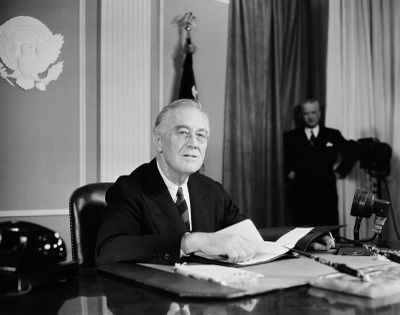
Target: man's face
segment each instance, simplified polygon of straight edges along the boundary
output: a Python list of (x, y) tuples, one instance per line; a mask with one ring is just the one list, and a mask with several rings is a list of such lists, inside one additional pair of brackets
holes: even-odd
[(312, 128), (318, 125), (321, 116), (321, 112), (318, 103), (314, 102), (312, 103), (306, 103), (302, 105), (302, 114), (303, 120), (306, 126), (310, 128)]
[(155, 138), (157, 153), (159, 157), (159, 164), (165, 175), (173, 182), (178, 185), (182, 183), (187, 177), (200, 169), (204, 161), (209, 132), (209, 122), (203, 113), (196, 109), (183, 107), (170, 111), (159, 127), (159, 131)]

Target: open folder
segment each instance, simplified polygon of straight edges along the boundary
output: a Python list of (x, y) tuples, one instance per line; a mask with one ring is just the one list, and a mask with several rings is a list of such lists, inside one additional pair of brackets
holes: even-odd
[(268, 262), (281, 257), (289, 252), (290, 248), (294, 248), (299, 241), (309, 234), (315, 236), (325, 232), (325, 233), (336, 227), (319, 227), (317, 230), (317, 234), (313, 235), (312, 231), (317, 228), (311, 227), (304, 227), (286, 228), (289, 230), (283, 234), (282, 231), (274, 230), (281, 235), (276, 239), (276, 235), (271, 237), (276, 240), (270, 241), (264, 240), (260, 233), (250, 219), (247, 219), (238, 223), (218, 231), (215, 233), (220, 233), (241, 235), (245, 237), (256, 245), (258, 250), (257, 255), (250, 260), (236, 263), (229, 263), (226, 257), (216, 256), (206, 254), (200, 251), (194, 253), (190, 256), (184, 258), (184, 261), (203, 263), (209, 263), (236, 266), (246, 266)]

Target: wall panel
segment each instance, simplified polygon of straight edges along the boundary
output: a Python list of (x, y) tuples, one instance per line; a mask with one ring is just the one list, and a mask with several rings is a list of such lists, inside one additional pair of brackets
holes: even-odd
[(151, 35), (151, 2), (147, 0), (132, 1), (128, 0), (103, 0), (101, 10), (101, 130), (100, 157), (101, 163), (100, 177), (102, 181), (114, 181), (119, 175), (129, 173), (139, 165), (150, 160), (150, 134), (151, 130), (150, 117)]

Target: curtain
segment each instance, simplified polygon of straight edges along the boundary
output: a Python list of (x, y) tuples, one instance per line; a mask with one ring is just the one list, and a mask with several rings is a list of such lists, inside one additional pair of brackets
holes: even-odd
[[(396, 239), (394, 222), (400, 222), (398, 210), (400, 202), (400, 171), (399, 157), (400, 153), (400, 58), (399, 54), (400, 48), (400, 19), (400, 2), (396, 0), (358, 0), (354, 1), (338, 0), (330, 1), (329, 14), (329, 22), (327, 68), (326, 124), (341, 130), (346, 137), (356, 139), (368, 137), (373, 137), (392, 146), (391, 173), (385, 178), (389, 188), (389, 194), (383, 189), (384, 199), (391, 198), (394, 212), (394, 216), (390, 213), (383, 230), (386, 238)], [(345, 180), (338, 183), (338, 191), (340, 203), (340, 222), (347, 224), (346, 232), (347, 236), (352, 236), (355, 218), (350, 215), (350, 211), (355, 189), (357, 188), (368, 191), (374, 190), (376, 179), (368, 175), (356, 165), (349, 177)], [(365, 218), (360, 236), (367, 237), (372, 236), (371, 220)]]
[(283, 170), (282, 132), (293, 125), (293, 108), (310, 93), (309, 84), (310, 42), (306, 1), (284, 0), (230, 0), (226, 90), (225, 103), (223, 177), (223, 184), (231, 194), (234, 200), (244, 212), (259, 228), (277, 225), (285, 225), (289, 223), (285, 212)]

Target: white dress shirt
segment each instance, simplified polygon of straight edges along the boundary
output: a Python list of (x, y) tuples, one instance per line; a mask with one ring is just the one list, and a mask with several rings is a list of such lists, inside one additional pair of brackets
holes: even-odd
[(188, 179), (180, 186), (178, 186), (169, 180), (162, 171), (157, 160), (157, 166), (162, 178), (163, 178), (164, 182), (166, 185), (173, 201), (176, 202), (177, 198), (177, 192), (179, 187), (182, 187), (184, 198), (188, 208), (190, 230), (192, 230), (191, 211), (190, 199), (187, 185)]
[(316, 126), (312, 128), (308, 128), (307, 126), (304, 130), (305, 130), (306, 137), (307, 135), (308, 140), (310, 140), (311, 134), (311, 130), (315, 137), (317, 137), (318, 136), (320, 128), (319, 129), (319, 125)]

